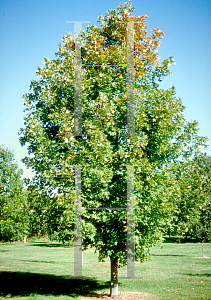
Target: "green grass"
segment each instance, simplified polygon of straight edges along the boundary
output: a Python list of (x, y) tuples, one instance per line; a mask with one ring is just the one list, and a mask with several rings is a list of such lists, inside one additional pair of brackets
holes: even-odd
[[(0, 244), (0, 299), (12, 297), (16, 299), (56, 299), (60, 300), (73, 299), (81, 299), (81, 296), (90, 293), (101, 292), (109, 293), (110, 281), (110, 263), (108, 258), (104, 263), (98, 263), (98, 254), (92, 249), (85, 251), (83, 257), (84, 263), (82, 275), (91, 279), (75, 280), (77, 279), (70, 280), (66, 278), (74, 275), (74, 249), (65, 247), (58, 243), (52, 243), (47, 240), (41, 239), (34, 242), (20, 243), (10, 243)], [(197, 243), (185, 243), (181, 244), (173, 243), (164, 243), (163, 248), (157, 247), (152, 248), (152, 260), (142, 263), (135, 263), (135, 275), (144, 279), (119, 279), (119, 292), (134, 291), (149, 293), (157, 299), (211, 299), (211, 258), (201, 258), (201, 244)], [(211, 257), (211, 244), (204, 244), (204, 256)], [(126, 267), (119, 269), (119, 277), (125, 277), (126, 273)]]

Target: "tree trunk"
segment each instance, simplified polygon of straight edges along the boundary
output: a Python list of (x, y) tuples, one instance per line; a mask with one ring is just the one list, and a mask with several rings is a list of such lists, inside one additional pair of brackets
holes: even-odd
[(203, 254), (203, 241), (202, 244), (202, 259), (204, 257)]
[(110, 297), (112, 297), (113, 298), (118, 296), (118, 258), (114, 258), (110, 256), (111, 268), (111, 280), (110, 293)]

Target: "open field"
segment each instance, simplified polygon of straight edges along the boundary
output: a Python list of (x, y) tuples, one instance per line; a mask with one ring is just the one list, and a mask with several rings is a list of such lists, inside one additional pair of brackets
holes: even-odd
[[(41, 239), (34, 242), (20, 243), (21, 242), (0, 244), (0, 299), (12, 298), (25, 300), (32, 299), (66, 300), (67, 299), (95, 299), (92, 297), (87, 298), (89, 294), (99, 293), (105, 295), (109, 293), (110, 279), (110, 263), (108, 258), (104, 263), (98, 263), (98, 254), (92, 249), (85, 251), (83, 257), (83, 276), (91, 278), (82, 280), (71, 280), (66, 278), (74, 275), (74, 265), (73, 248), (68, 248), (58, 243), (54, 243)], [(140, 295), (140, 299), (211, 299), (211, 243), (204, 244), (204, 258), (201, 257), (201, 244), (197, 243), (186, 243), (182, 244), (170, 243), (164, 243), (163, 248), (157, 247), (152, 248), (152, 260), (142, 263), (135, 263), (135, 275), (143, 278), (143, 280), (139, 279), (130, 280), (124, 279), (119, 279), (119, 292), (123, 294), (125, 292), (142, 292), (147, 294)], [(126, 267), (119, 269), (119, 277), (125, 277), (126, 273)], [(130, 299), (137, 299), (132, 295)]]

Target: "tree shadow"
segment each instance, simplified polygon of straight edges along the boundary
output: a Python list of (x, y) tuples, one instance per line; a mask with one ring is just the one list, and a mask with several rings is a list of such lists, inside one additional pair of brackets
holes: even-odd
[(183, 275), (192, 276), (206, 277), (211, 277), (211, 273), (195, 274), (183, 273)]
[(33, 262), (38, 263), (36, 262), (41, 263), (48, 263), (55, 264), (58, 262), (52, 261), (48, 261), (34, 260), (30, 260), (20, 259), (19, 261), (29, 262), (32, 263)]
[(0, 272), (0, 280), (1, 284), (0, 291), (0, 296), (4, 297), (10, 293), (11, 298), (13, 296), (29, 296), (30, 294), (51, 295), (56, 295), (54, 296), (63, 295), (67, 295), (76, 298), (80, 296), (84, 296), (88, 294), (93, 294), (96, 290), (108, 288), (110, 287), (110, 281), (104, 282), (99, 282), (93, 278), (87, 279), (76, 279), (72, 277), (74, 279), (69, 279), (64, 276), (59, 276), (46, 274), (19, 272)]
[(27, 246), (31, 246), (44, 247), (52, 247), (50, 248), (54, 247), (57, 247), (70, 248), (70, 246), (61, 244), (59, 243), (43, 242), (32, 242), (29, 244), (27, 244)]
[(185, 256), (187, 255), (183, 255), (171, 254), (151, 254), (151, 256), (178, 256), (183, 257), (181, 256)]

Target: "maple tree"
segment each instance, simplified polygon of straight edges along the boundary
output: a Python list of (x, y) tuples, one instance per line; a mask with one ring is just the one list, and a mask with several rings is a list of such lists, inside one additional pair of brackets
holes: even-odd
[[(83, 114), (82, 135), (74, 135), (74, 98), (75, 70), (74, 63), (75, 41), (71, 32), (65, 35), (54, 60), (44, 59), (45, 67), (36, 69), (39, 80), (31, 80), (32, 92), (24, 95), (25, 103), (25, 127), (20, 130), (20, 145), (27, 145), (29, 156), (24, 159), (25, 164), (33, 169), (36, 174), (32, 182), (50, 199), (46, 209), (48, 232), (54, 232), (59, 240), (72, 245), (74, 237), (74, 166), (78, 165), (82, 167), (82, 207), (127, 207), (127, 166), (134, 166), (135, 190), (134, 194), (135, 212), (135, 261), (145, 261), (149, 256), (150, 248), (162, 238), (162, 233), (171, 219), (180, 195), (179, 185), (169, 165), (182, 156), (188, 157), (198, 151), (198, 145), (206, 145), (206, 139), (197, 135), (197, 123), (187, 122), (183, 115), (184, 108), (180, 98), (176, 97), (175, 87), (165, 90), (160, 88), (159, 83), (166, 76), (170, 74), (169, 67), (174, 61), (173, 56), (160, 63), (157, 49), (164, 34), (160, 29), (153, 29), (151, 36), (147, 36), (146, 15), (135, 17), (130, 15), (134, 9), (129, 1), (115, 10), (111, 8), (105, 16), (99, 16), (99, 26), (89, 24), (87, 30), (81, 32), (82, 58), (82, 110)], [(83, 251), (92, 246), (99, 252), (99, 262), (109, 256), (111, 261), (111, 297), (118, 295), (118, 276), (117, 267), (126, 265), (126, 242), (127, 218), (126, 211), (98, 210), (82, 210), (82, 224)], [(127, 90), (128, 86), (127, 75), (127, 24), (134, 22), (134, 78), (135, 122), (136, 135), (129, 135), (127, 125)]]

